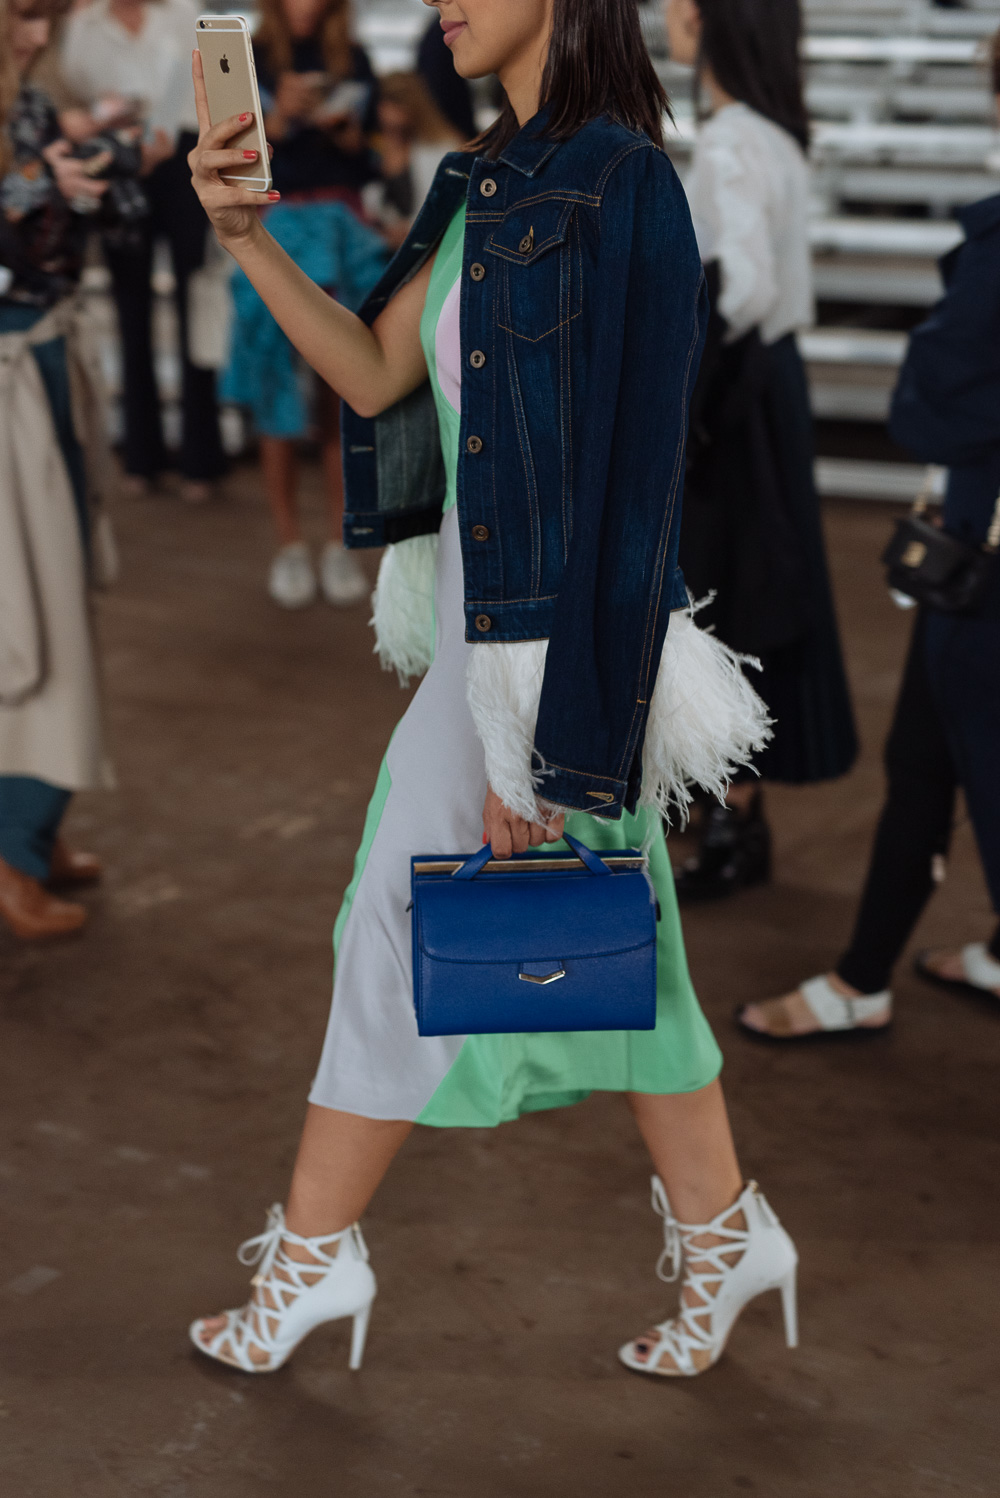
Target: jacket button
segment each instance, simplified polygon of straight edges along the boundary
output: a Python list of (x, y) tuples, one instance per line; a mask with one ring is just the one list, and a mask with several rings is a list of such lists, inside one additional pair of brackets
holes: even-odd
[(471, 532), (473, 539), (480, 542), (484, 542), (489, 539), (490, 533), (489, 529), (484, 525), (478, 524), (473, 527)]
[(495, 195), (497, 191), (497, 182), (493, 179), (488, 177), (483, 179), (480, 185), (480, 191), (482, 196), (489, 198)]
[(469, 363), (474, 369), (478, 370), (484, 367), (486, 363), (486, 357), (484, 352), (480, 350), (473, 350), (470, 355)]
[(486, 275), (485, 267), (480, 263), (473, 263), (470, 268), (470, 275), (473, 280), (477, 282), (481, 281)]
[(489, 632), (492, 628), (492, 621), (490, 617), (485, 615), (478, 615), (475, 620), (475, 626), (478, 631), (484, 633)]
[(471, 454), (477, 454), (481, 452), (483, 448), (483, 442), (481, 438), (475, 435), (468, 437), (466, 445), (467, 451)]

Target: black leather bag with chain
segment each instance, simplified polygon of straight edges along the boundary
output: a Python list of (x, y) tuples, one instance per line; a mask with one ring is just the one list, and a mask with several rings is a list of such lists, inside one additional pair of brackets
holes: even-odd
[(975, 615), (982, 604), (997, 564), (997, 555), (1000, 548), (1000, 495), (997, 500), (986, 541), (979, 544), (967, 542), (949, 534), (925, 516), (926, 494), (921, 494), (911, 514), (897, 523), (894, 535), (882, 555), (889, 587), (925, 606), (948, 613)]

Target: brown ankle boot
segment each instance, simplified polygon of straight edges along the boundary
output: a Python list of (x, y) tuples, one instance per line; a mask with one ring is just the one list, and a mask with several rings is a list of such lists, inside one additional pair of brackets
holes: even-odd
[(100, 859), (94, 854), (68, 848), (62, 838), (57, 838), (53, 849), (48, 884), (52, 886), (93, 884), (101, 879), (103, 871)]
[(87, 911), (83, 906), (59, 900), (48, 893), (39, 880), (23, 873), (0, 859), (0, 917), (15, 936), (25, 940), (43, 940), (70, 934), (81, 929), (87, 920)]

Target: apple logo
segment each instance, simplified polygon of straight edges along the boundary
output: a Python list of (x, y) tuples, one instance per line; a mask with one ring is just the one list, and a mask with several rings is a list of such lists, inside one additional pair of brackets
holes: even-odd
[(230, 68), (227, 58), (224, 53), (220, 60), (220, 67), (223, 74), (229, 74)]

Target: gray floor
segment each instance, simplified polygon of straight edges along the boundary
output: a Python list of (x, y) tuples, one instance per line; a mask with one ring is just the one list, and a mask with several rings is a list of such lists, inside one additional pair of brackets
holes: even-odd
[[(606, 1097), (489, 1133), (419, 1133), (393, 1170), (366, 1223), (381, 1283), (364, 1372), (347, 1374), (345, 1328), (319, 1331), (280, 1375), (252, 1381), (195, 1359), (183, 1335), (190, 1316), (238, 1301), (245, 1281), (232, 1252), (282, 1194), (328, 1005), (331, 925), (349, 871), (376, 765), (402, 701), (394, 680), (377, 672), (362, 611), (279, 615), (261, 594), (269, 537), (253, 474), (240, 474), (226, 506), (192, 514), (163, 499), (120, 510), (125, 581), (99, 604), (121, 790), (82, 799), (72, 815), (74, 840), (104, 854), (110, 870), (86, 938), (57, 948), (27, 949), (0, 934), (0, 1187), (3, 1197), (0, 1489), (11, 1498), (296, 1498), (309, 1493), (351, 1498), (577, 1498), (581, 1495), (956, 1498), (996, 1493), (996, 1270), (1000, 1013), (926, 990), (901, 968), (896, 1031), (870, 1044), (778, 1053), (745, 1044), (728, 1025), (736, 1000), (774, 991), (826, 966), (846, 934), (881, 790), (878, 757), (908, 626), (886, 598), (876, 560), (889, 524), (883, 509), (830, 509), (829, 534), (865, 747), (864, 764), (841, 785), (771, 795), (778, 850), (776, 883), (721, 910), (698, 910), (686, 920), (692, 970), (727, 1053), (726, 1083), (747, 1173), (760, 1178), (802, 1249), (802, 1350), (783, 1350), (776, 1297), (748, 1309), (718, 1370), (692, 1383), (646, 1382), (619, 1369), (613, 1349), (670, 1304), (652, 1273), (657, 1227), (646, 1206), (646, 1164), (619, 1101)], [(920, 943), (981, 937), (989, 910), (967, 827), (961, 828), (949, 877), (919, 933)]]

